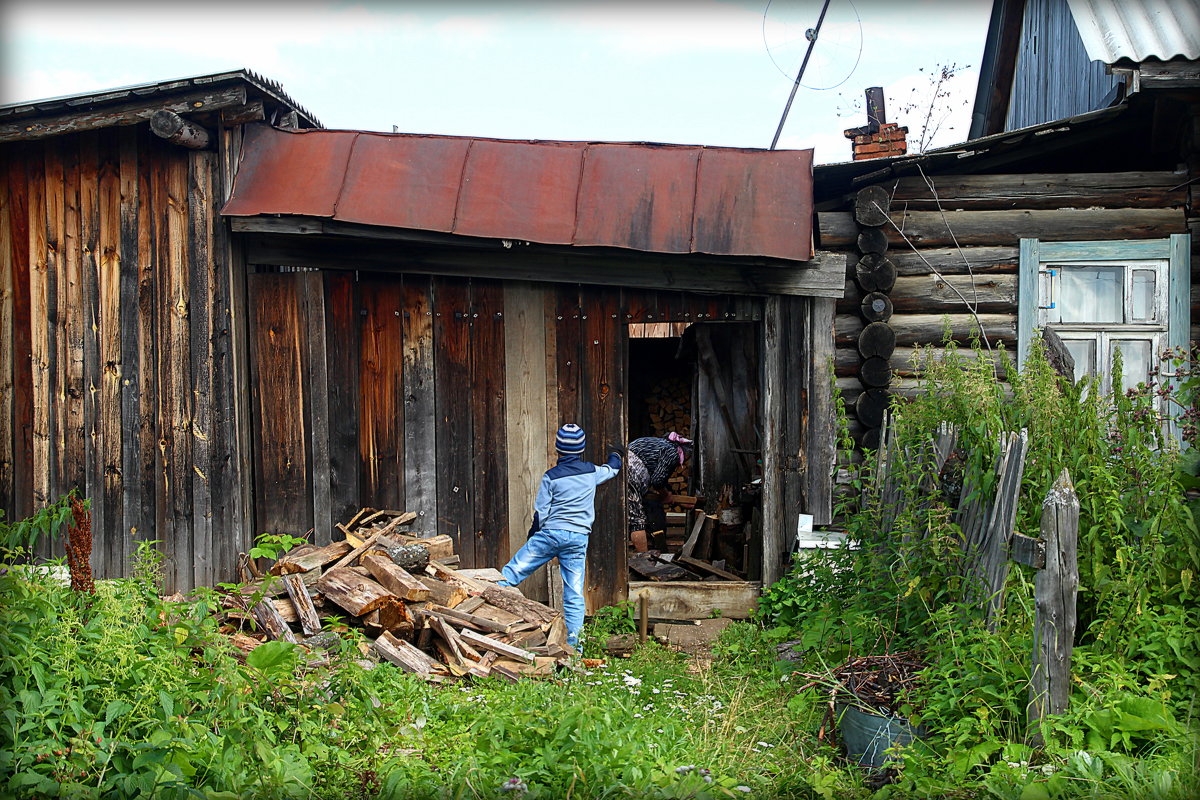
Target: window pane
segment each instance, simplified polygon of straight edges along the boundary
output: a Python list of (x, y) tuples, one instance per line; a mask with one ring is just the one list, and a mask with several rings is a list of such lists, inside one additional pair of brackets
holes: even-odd
[(1111, 346), (1110, 359), (1114, 357), (1118, 347), (1123, 357), (1122, 386), (1123, 391), (1136, 386), (1139, 383), (1148, 381), (1151, 367), (1152, 348), (1150, 340), (1141, 340), (1124, 339), (1112, 341)]
[(1156, 273), (1152, 270), (1138, 269), (1133, 271), (1132, 278), (1131, 317), (1130, 322), (1156, 322), (1156, 306), (1155, 299)]
[(1074, 376), (1076, 383), (1083, 378), (1096, 373), (1096, 357), (1097, 343), (1093, 338), (1086, 340), (1064, 340), (1064, 344), (1074, 360)]
[(1049, 310), (1050, 321), (1062, 323), (1124, 323), (1123, 309), (1124, 295), (1123, 287), (1124, 267), (1086, 266), (1054, 266), (1059, 275), (1054, 283), (1056, 290), (1052, 299), (1056, 307)]

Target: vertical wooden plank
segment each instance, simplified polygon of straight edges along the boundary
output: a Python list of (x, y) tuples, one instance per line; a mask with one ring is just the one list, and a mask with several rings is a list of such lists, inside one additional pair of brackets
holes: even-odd
[(125, 577), (132, 554), (124, 521), (124, 474), (126, 469), (123, 440), (126, 430), (124, 382), (127, 378), (122, 347), (123, 264), (124, 210), (122, 203), (123, 180), (121, 156), (123, 143), (117, 130), (110, 129), (100, 132), (98, 171), (96, 273), (97, 370), (94, 374), (95, 387), (93, 391), (97, 457), (100, 476), (100, 526), (93, 522), (94, 543), (99, 532), (107, 562), (107, 577)]
[(403, 288), (402, 334), (404, 422), (404, 465), (406, 509), (418, 515), (414, 528), (419, 534), (428, 536), (438, 534), (437, 477), (435, 468), (436, 442), (436, 419), (434, 389), (433, 324), (430, 279), (424, 276), (405, 276)]
[(803, 337), (796, 352), (807, 360), (808, 407), (801, 412), (807, 415), (801, 433), (801, 445), (804, 458), (803, 478), (806, 513), (813, 515), (815, 525), (829, 525), (833, 518), (833, 478), (836, 456), (836, 422), (832, 389), (835, 346), (834, 320), (836, 300), (816, 297), (802, 299), (807, 327), (801, 332)]
[[(30, 285), (31, 353), (32, 386), (33, 496), (35, 509), (43, 507), (52, 500), (51, 467), (51, 386), (50, 377), (52, 338), (51, 296), (53, 296), (46, 224), (45, 142), (34, 149), (30, 166), (28, 198)], [(40, 152), (41, 162), (35, 158)]]
[[(83, 395), (82, 399), (86, 493), (92, 500), (92, 520), (93, 540), (92, 567), (96, 577), (109, 577), (113, 574), (112, 539), (107, 535), (112, 514), (105, 501), (104, 482), (104, 462), (100, 432), (102, 408), (101, 403), (102, 371), (100, 357), (100, 263), (103, 256), (100, 240), (100, 174), (101, 166), (99, 132), (86, 132), (79, 135), (79, 239), (81, 251), (82, 373)], [(109, 172), (115, 180), (115, 154), (110, 153), (108, 160)]]
[(559, 296), (553, 288), (547, 288), (544, 292), (545, 367), (546, 377), (545, 391), (546, 397), (546, 443), (545, 462), (548, 468), (556, 462), (555, 433), (560, 421), (559, 406), (558, 351), (558, 335), (562, 326), (558, 310)]
[(1038, 239), (1021, 238), (1019, 249), (1018, 306), (1018, 341), (1016, 358), (1018, 370), (1023, 367), (1037, 321), (1039, 282), (1040, 284), (1040, 243)]
[[(813, 513), (809, 507), (808, 479), (824, 467), (809, 464), (809, 447), (817, 454), (823, 451), (808, 437), (820, 434), (823, 423), (832, 429), (832, 407), (821, 403), (821, 397), (831, 392), (828, 379), (822, 384), (814, 373), (813, 352), (813, 335), (832, 338), (832, 316), (823, 332), (812, 318), (813, 308), (809, 298), (781, 297), (781, 350), (785, 354), (780, 366), (782, 385), (792, 387), (783, 401), (783, 426), (779, 436), (782, 501), (780, 523), (782, 559), (786, 560), (795, 544), (799, 512)], [(823, 421), (814, 416), (814, 405), (827, 415)]]
[(194, 563), (192, 465), (192, 393), (189, 331), (190, 302), (189, 281), (188, 161), (186, 156), (173, 151), (164, 158), (162, 211), (165, 223), (160, 242), (165, 257), (162, 271), (164, 279), (159, 286), (159, 317), (164, 335), (159, 343), (160, 387), (159, 396), (161, 467), (158, 521), (162, 527), (155, 533), (165, 543), (167, 589), (172, 592), (192, 588)]
[(474, 452), (474, 524), (476, 561), (479, 565), (499, 568), (507, 561), (509, 550), (507, 447), (505, 426), (505, 323), (503, 312), (503, 295), (500, 281), (474, 279), (471, 286), (472, 302), (470, 356)]
[(555, 313), (556, 329), (556, 354), (557, 404), (558, 418), (551, 421), (554, 429), (568, 422), (582, 423), (582, 411), (580, 403), (580, 363), (582, 348), (582, 326), (580, 302), (581, 291), (577, 285), (566, 285), (558, 287)]
[(154, 213), (152, 165), (148, 144), (149, 132), (131, 127), (120, 128), (120, 307), (122, 384), (121, 425), (124, 435), (122, 458), (124, 484), (122, 501), (124, 521), (122, 547), (132, 553), (135, 539), (154, 540), (158, 465), (156, 397), (157, 377), (155, 350), (156, 330), (155, 299), (157, 295), (157, 221)]
[(183, 434), (191, 446), (191, 467), (190, 474), (191, 494), (192, 556), (189, 579), (192, 586), (212, 586), (218, 577), (213, 558), (214, 531), (211, 498), (213, 465), (211, 455), (213, 436), (213, 316), (214, 266), (211, 250), (213, 153), (206, 151), (191, 151), (187, 157), (188, 271), (188, 322), (191, 424)]
[(363, 504), (379, 508), (402, 509), (404, 505), (404, 488), (403, 387), (400, 313), (403, 301), (400, 279), (393, 276), (379, 276), (363, 281), (360, 296), (363, 314), (361, 318), (359, 420), (360, 491)]
[[(1, 148), (0, 153), (0, 341), (14, 344), (15, 275), (12, 249), (13, 235), (11, 216), (11, 199), (10, 148)], [(0, 508), (11, 515), (15, 506), (14, 480), (16, 467), (14, 433), (16, 428), (14, 394), (15, 347), (10, 344), (0, 347)]]
[(296, 274), (252, 274), (249, 278), (251, 352), (250, 364), (253, 378), (256, 533), (301, 535), (312, 527), (306, 425), (308, 418), (304, 385), (304, 331), (298, 281)]
[(434, 370), (437, 424), (436, 435), (437, 446), (436, 457), (438, 532), (452, 536), (463, 567), (490, 566), (477, 564), (473, 531), (474, 522), (473, 471), (474, 467), (469, 354), (470, 329), (469, 288), (466, 280), (440, 277), (433, 280), (434, 326)]
[(308, 361), (308, 379), (311, 426), (313, 533), (310, 540), (320, 545), (330, 543), (333, 528), (330, 474), (330, 431), (328, 377), (325, 322), (324, 285), (323, 274), (314, 271), (303, 274)]
[[(328, 411), (330, 422), (328, 446), (331, 520), (335, 523), (349, 521), (361, 505), (359, 499), (358, 412), (359, 378), (359, 317), (355, 274), (350, 272), (331, 272), (325, 275), (326, 295), (325, 303), (327, 346)], [(332, 539), (345, 538), (338, 533), (332, 533)], [(425, 457), (432, 459), (432, 448)]]
[[(585, 458), (602, 463), (610, 449), (618, 449), (626, 439), (627, 420), (625, 375), (627, 355), (626, 328), (619, 316), (620, 295), (617, 289), (601, 288), (581, 291), (583, 299), (583, 342), (580, 375), (580, 390), (583, 424), (589, 442)], [(585, 587), (589, 612), (625, 600), (628, 593), (625, 506), (621, 475), (598, 488), (596, 499), (596, 519), (590, 539)]]
[(1046, 565), (1035, 577), (1035, 628), (1028, 710), (1029, 739), (1037, 745), (1043, 742), (1039, 723), (1045, 716), (1061, 714), (1067, 710), (1071, 687), (1072, 650), (1076, 625), (1076, 598), (1079, 580), (1077, 553), (1078, 528), (1080, 505), (1068, 472), (1064, 469), (1042, 504), (1041, 533), (1046, 549)]
[[(46, 502), (52, 502), (64, 492), (65, 472), (64, 468), (66, 407), (63, 344), (64, 307), (66, 303), (63, 290), (65, 267), (63, 255), (65, 233), (64, 182), (61, 138), (45, 142), (43, 213), (46, 280), (46, 348), (45, 352), (46, 394), (51, 405), (46, 414), (47, 450), (46, 454), (47, 484)], [(48, 553), (59, 556), (62, 546), (53, 546)]]
[(8, 508), (12, 519), (22, 519), (32, 514), (34, 506), (33, 371), (31, 344), (31, 263), (28, 165), (34, 151), (32, 145), (22, 144), (4, 149), (11, 154), (6, 181), (8, 191), (10, 238), (0, 238), (0, 247), (9, 254), (13, 268), (12, 344), (13, 376), (12, 412), (13, 416), (13, 503)]
[[(533, 283), (512, 281), (504, 285), (505, 411), (508, 488), (508, 513), (509, 547), (499, 558), (503, 562), (510, 558), (523, 544), (532, 521), (534, 500), (544, 471), (550, 466), (546, 459), (548, 434), (552, 427), (547, 417), (546, 292)], [(546, 597), (546, 570), (541, 569), (523, 585), (523, 592), (532, 597)]]
[(762, 451), (763, 473), (762, 514), (763, 521), (762, 540), (763, 553), (762, 578), (764, 586), (774, 583), (781, 576), (783, 557), (783, 505), (780, 451), (782, 445), (779, 434), (784, 421), (783, 357), (780, 338), (783, 326), (780, 296), (769, 296), (765, 302), (763, 329), (763, 432)]
[(86, 494), (86, 466), (87, 462), (84, 415), (84, 333), (87, 310), (83, 290), (81, 229), (80, 224), (80, 181), (78, 136), (64, 138), (62, 151), (63, 161), (63, 218), (60, 260), (62, 274), (59, 286), (61, 325), (60, 372), (62, 383), (61, 395), (64, 401), (63, 417), (62, 492), (73, 489)]

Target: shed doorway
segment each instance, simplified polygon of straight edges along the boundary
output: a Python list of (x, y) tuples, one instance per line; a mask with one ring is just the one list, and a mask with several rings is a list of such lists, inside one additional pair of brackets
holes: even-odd
[(629, 325), (627, 418), (630, 439), (678, 432), (694, 440), (693, 457), (671, 475), (667, 489), (670, 496), (659, 506), (652, 491), (646, 504), (650, 550), (646, 553), (629, 552), (630, 598), (634, 600), (644, 585), (656, 594), (687, 595), (689, 599), (681, 605), (696, 613), (709, 601), (716, 610), (730, 595), (747, 595), (738, 585), (761, 580), (762, 571), (760, 338), (761, 322), (646, 323)]

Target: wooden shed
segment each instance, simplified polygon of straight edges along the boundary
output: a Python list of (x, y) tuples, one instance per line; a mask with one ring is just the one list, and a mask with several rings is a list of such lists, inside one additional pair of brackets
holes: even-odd
[[(779, 576), (801, 511), (829, 520), (832, 441), (828, 364), (833, 351), (833, 303), (844, 291), (845, 258), (812, 251), (811, 152), (578, 142), (530, 142), (324, 130), (273, 86), (247, 73), (146, 87), (122, 119), (100, 113), (104, 97), (76, 98), (98, 121), (91, 132), (37, 127), (50, 112), (30, 104), (0, 134), (6, 179), (3, 328), (18, 345), (0, 373), (15, 386), (0, 411), (0, 501), (18, 515), (76, 485), (92, 497), (97, 518), (95, 566), (102, 576), (123, 574), (137, 538), (162, 541), (173, 589), (232, 579), (237, 558), (256, 534), (279, 532), (340, 539), (336, 526), (363, 505), (416, 511), (423, 532), (451, 534), (464, 566), (499, 566), (523, 543), (538, 479), (553, 460), (553, 430), (575, 420), (588, 432), (587, 458), (599, 460), (631, 436), (630, 409), (656, 380), (669, 375), (686, 379), (697, 453), (690, 479), (710, 497), (754, 486), (758, 500), (739, 565), (749, 589)], [(623, 485), (602, 486), (587, 575), (590, 609), (625, 598), (628, 590)], [(261, 114), (169, 104), (203, 80), (240, 89)], [(192, 151), (153, 136), (146, 120), (163, 108), (206, 131), (208, 143)]]

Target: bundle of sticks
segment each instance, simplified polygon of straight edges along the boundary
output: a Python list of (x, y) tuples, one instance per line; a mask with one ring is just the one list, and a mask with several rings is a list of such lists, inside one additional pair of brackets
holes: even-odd
[(575, 654), (566, 641), (566, 625), (559, 611), (524, 597), (518, 589), (496, 585), (503, 576), (495, 569), (453, 569), (458, 562), (451, 536), (414, 537), (408, 529), (417, 516), (410, 512), (363, 509), (347, 523), (336, 526), (346, 539), (323, 546), (304, 544), (286, 553), (255, 578), (225, 593), (225, 631), (244, 655), (271, 639), (293, 642), (310, 650), (310, 663), (322, 663), (320, 652), (338, 643), (342, 637), (326, 628), (330, 617), (336, 617), (362, 632), (360, 651), (434, 682), (467, 675), (509, 678), (552, 675), (556, 664)]
[(899, 715), (900, 707), (919, 684), (921, 672), (925, 666), (917, 650), (891, 654), (855, 657), (828, 673), (802, 673), (810, 681), (800, 689), (823, 685), (831, 691), (830, 708), (839, 702), (854, 704), (883, 716)]

